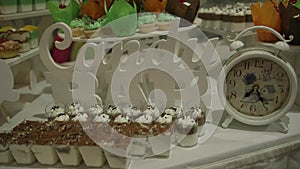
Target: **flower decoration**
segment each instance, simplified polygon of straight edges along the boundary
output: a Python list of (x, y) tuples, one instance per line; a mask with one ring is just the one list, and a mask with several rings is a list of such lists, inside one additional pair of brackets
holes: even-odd
[(112, 30), (115, 35), (121, 37), (128, 36), (132, 35), (136, 33), (137, 25), (137, 9), (136, 5), (133, 0), (133, 6), (125, 0), (115, 0), (112, 4), (109, 10), (106, 7), (106, 1), (104, 1), (104, 7), (106, 14), (107, 17), (110, 23), (110, 26)]
[(253, 83), (257, 81), (257, 78), (255, 74), (253, 73), (247, 73), (243, 78), (244, 83), (247, 85), (253, 84)]
[(77, 0), (72, 0), (67, 4), (66, 5), (66, 0), (64, 0), (60, 2), (56, 1), (48, 1), (47, 5), (50, 12), (55, 22), (63, 22), (69, 25), (73, 19), (79, 16), (80, 12), (80, 5), (75, 1)]

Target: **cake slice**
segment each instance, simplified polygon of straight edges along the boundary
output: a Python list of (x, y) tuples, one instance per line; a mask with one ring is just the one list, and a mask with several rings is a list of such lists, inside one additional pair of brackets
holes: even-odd
[(31, 147), (35, 142), (39, 135), (37, 133), (28, 131), (21, 131), (19, 132), (15, 132), (13, 133), (12, 142), (9, 147), (10, 150), (14, 158), (18, 164), (31, 164), (35, 162), (36, 160), (36, 159), (32, 151), (31, 152)]
[(76, 143), (79, 147), (79, 150), (85, 164), (89, 167), (101, 167), (105, 164), (106, 160), (102, 148), (94, 143), (94, 142), (88, 135), (84, 134), (83, 136), (79, 138), (78, 142)]
[(31, 149), (31, 146), (34, 145), (39, 137), (39, 133), (42, 125), (41, 124), (43, 123), (36, 121), (23, 121), (23, 122), (16, 126), (12, 131), (12, 139), (9, 148), (14, 158), (18, 164), (30, 164), (35, 163), (36, 159)]
[(47, 121), (42, 124), (41, 132), (40, 130), (40, 136), (37, 140), (34, 145), (31, 146), (31, 149), (39, 163), (42, 165), (53, 165), (57, 163), (59, 159), (55, 150), (54, 145), (56, 143), (56, 139), (60, 133), (55, 130), (56, 126), (59, 126), (61, 122), (55, 121)]
[(0, 163), (11, 163), (14, 159), (9, 149), (9, 147), (11, 140), (12, 134), (10, 133), (0, 133)]
[(83, 134), (83, 130), (79, 122), (77, 120), (76, 122), (72, 121), (65, 121), (61, 127), (57, 130), (61, 133), (60, 134), (57, 139), (55, 149), (58, 156), (60, 160), (63, 165), (72, 166), (78, 166), (81, 162), (82, 161), (82, 157), (76, 144), (77, 143), (79, 139)]

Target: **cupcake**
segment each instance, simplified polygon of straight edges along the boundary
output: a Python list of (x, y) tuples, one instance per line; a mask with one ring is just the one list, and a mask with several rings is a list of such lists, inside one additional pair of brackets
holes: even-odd
[(83, 26), (84, 28), (84, 24), (83, 20), (79, 19), (80, 18), (76, 18), (74, 19), (70, 22), (70, 26), (72, 30), (73, 37), (79, 37), (83, 35), (82, 32)]
[(171, 22), (174, 18), (174, 16), (170, 14), (166, 13), (160, 13), (158, 16), (158, 21), (157, 23), (158, 29), (163, 30), (169, 30)]
[(197, 128), (198, 126), (195, 120), (189, 116), (185, 116), (183, 117), (178, 119), (176, 126), (177, 137), (178, 145), (184, 147), (190, 147), (195, 146), (198, 142), (198, 135)]
[(84, 27), (83, 32), (86, 38), (94, 38), (99, 36), (100, 35), (100, 31), (102, 26), (99, 22), (95, 21), (89, 21), (91, 22), (86, 22), (84, 26), (83, 25), (83, 29)]
[(138, 23), (139, 31), (142, 33), (147, 33), (152, 32), (154, 31), (156, 27), (155, 20), (156, 20), (156, 16), (150, 13), (146, 13), (148, 14), (144, 14), (138, 18)]

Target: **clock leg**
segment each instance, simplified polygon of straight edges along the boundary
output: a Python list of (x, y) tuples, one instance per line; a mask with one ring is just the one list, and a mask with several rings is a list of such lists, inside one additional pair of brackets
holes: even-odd
[(288, 133), (288, 126), (284, 121), (280, 120), (279, 119), (278, 124), (281, 128), (283, 133), (285, 134)]
[(233, 118), (231, 115), (227, 115), (227, 116), (222, 124), (223, 129), (224, 128), (228, 128), (229, 124), (232, 122)]

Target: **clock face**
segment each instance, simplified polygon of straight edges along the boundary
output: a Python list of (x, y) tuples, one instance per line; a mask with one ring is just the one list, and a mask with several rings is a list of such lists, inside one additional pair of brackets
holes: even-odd
[(250, 58), (252, 59), (247, 59), (240, 62), (234, 66), (229, 71), (226, 77), (226, 99), (234, 109), (241, 113), (245, 115), (252, 116), (265, 116), (271, 114), (283, 106), (285, 102), (288, 98), (290, 88), (289, 79), (286, 72), (283, 68), (276, 63), (270, 60), (261, 58)]

